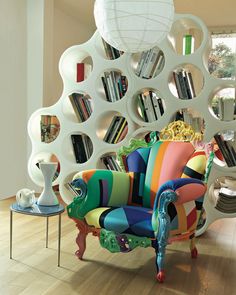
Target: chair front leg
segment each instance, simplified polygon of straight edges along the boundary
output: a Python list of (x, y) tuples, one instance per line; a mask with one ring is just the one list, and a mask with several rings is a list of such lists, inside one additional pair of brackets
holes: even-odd
[(157, 276), (157, 280), (162, 283), (165, 279), (164, 266), (165, 250), (168, 243), (168, 240), (170, 228), (170, 218), (167, 211), (168, 205), (172, 202), (176, 201), (177, 200), (177, 196), (175, 192), (168, 190), (169, 191), (164, 191), (161, 195), (159, 201), (158, 218), (159, 226), (157, 236), (158, 249), (156, 259), (158, 270)]
[(198, 254), (197, 248), (195, 243), (196, 237), (195, 239), (195, 234), (192, 234), (190, 237), (190, 245), (191, 257), (193, 258), (197, 258)]

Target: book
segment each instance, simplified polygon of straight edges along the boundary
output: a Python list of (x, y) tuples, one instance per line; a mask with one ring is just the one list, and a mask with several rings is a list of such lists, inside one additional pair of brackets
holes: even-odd
[(234, 163), (232, 161), (231, 156), (229, 152), (225, 142), (222, 138), (220, 134), (216, 134), (214, 137), (219, 148), (228, 167), (230, 167), (234, 166)]
[(187, 55), (193, 53), (194, 49), (194, 37), (190, 34), (186, 34), (183, 38), (183, 55)]
[(105, 142), (109, 142), (111, 136), (114, 129), (118, 123), (120, 119), (119, 118), (121, 117), (117, 116), (114, 116), (112, 119), (112, 120), (107, 130), (103, 139)]
[(114, 138), (113, 144), (114, 142), (115, 144), (118, 143), (122, 132), (127, 124), (127, 120), (123, 117), (119, 125), (118, 129)]
[(77, 163), (83, 163), (87, 161), (88, 159), (87, 157), (85, 148), (83, 139), (81, 134), (72, 134), (71, 137), (72, 144), (75, 157), (75, 159)]
[(148, 122), (148, 119), (145, 108), (142, 96), (140, 93), (138, 96), (138, 104), (141, 115), (141, 117), (145, 120), (143, 121)]

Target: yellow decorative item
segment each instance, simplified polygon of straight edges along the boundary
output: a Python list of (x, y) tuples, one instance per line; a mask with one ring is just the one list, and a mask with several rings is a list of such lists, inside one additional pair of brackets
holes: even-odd
[(196, 132), (195, 132), (193, 128), (191, 126), (184, 122), (179, 120), (180, 121), (175, 121), (168, 124), (168, 126), (161, 130), (160, 134), (159, 135), (161, 141), (202, 141), (203, 137), (202, 133)]

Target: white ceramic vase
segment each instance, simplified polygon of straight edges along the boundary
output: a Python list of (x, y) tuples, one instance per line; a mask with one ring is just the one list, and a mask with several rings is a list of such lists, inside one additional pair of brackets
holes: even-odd
[(37, 203), (38, 205), (45, 206), (54, 206), (59, 204), (58, 198), (53, 190), (52, 185), (53, 178), (57, 168), (58, 163), (48, 162), (43, 162), (39, 164), (41, 170), (44, 178), (44, 187), (43, 191), (39, 197)]

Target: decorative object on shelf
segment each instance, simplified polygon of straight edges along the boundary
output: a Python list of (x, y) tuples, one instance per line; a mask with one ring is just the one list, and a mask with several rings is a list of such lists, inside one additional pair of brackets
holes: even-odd
[(53, 190), (52, 185), (53, 178), (55, 174), (57, 167), (58, 163), (50, 162), (43, 162), (39, 164), (41, 170), (44, 178), (44, 187), (43, 191), (39, 197), (37, 201), (37, 204), (43, 206), (54, 206), (59, 204), (58, 198)]
[(24, 188), (20, 190), (16, 193), (16, 200), (18, 205), (22, 208), (28, 208), (32, 206), (35, 202), (35, 191), (27, 188)]
[(167, 35), (170, 31), (174, 17), (174, 9), (173, 0), (145, 0), (140, 1), (128, 0), (124, 1), (116, 0), (96, 0), (94, 7), (94, 15), (97, 28), (104, 40), (115, 48), (125, 52), (139, 52), (147, 50), (159, 44)]
[(201, 133), (197, 132), (195, 132), (193, 128), (185, 122), (179, 120), (171, 123), (168, 126), (161, 130), (160, 135), (159, 135), (161, 140), (163, 141), (168, 140), (172, 140), (177, 141), (175, 140), (188, 141), (201, 141), (203, 137), (203, 136)]

